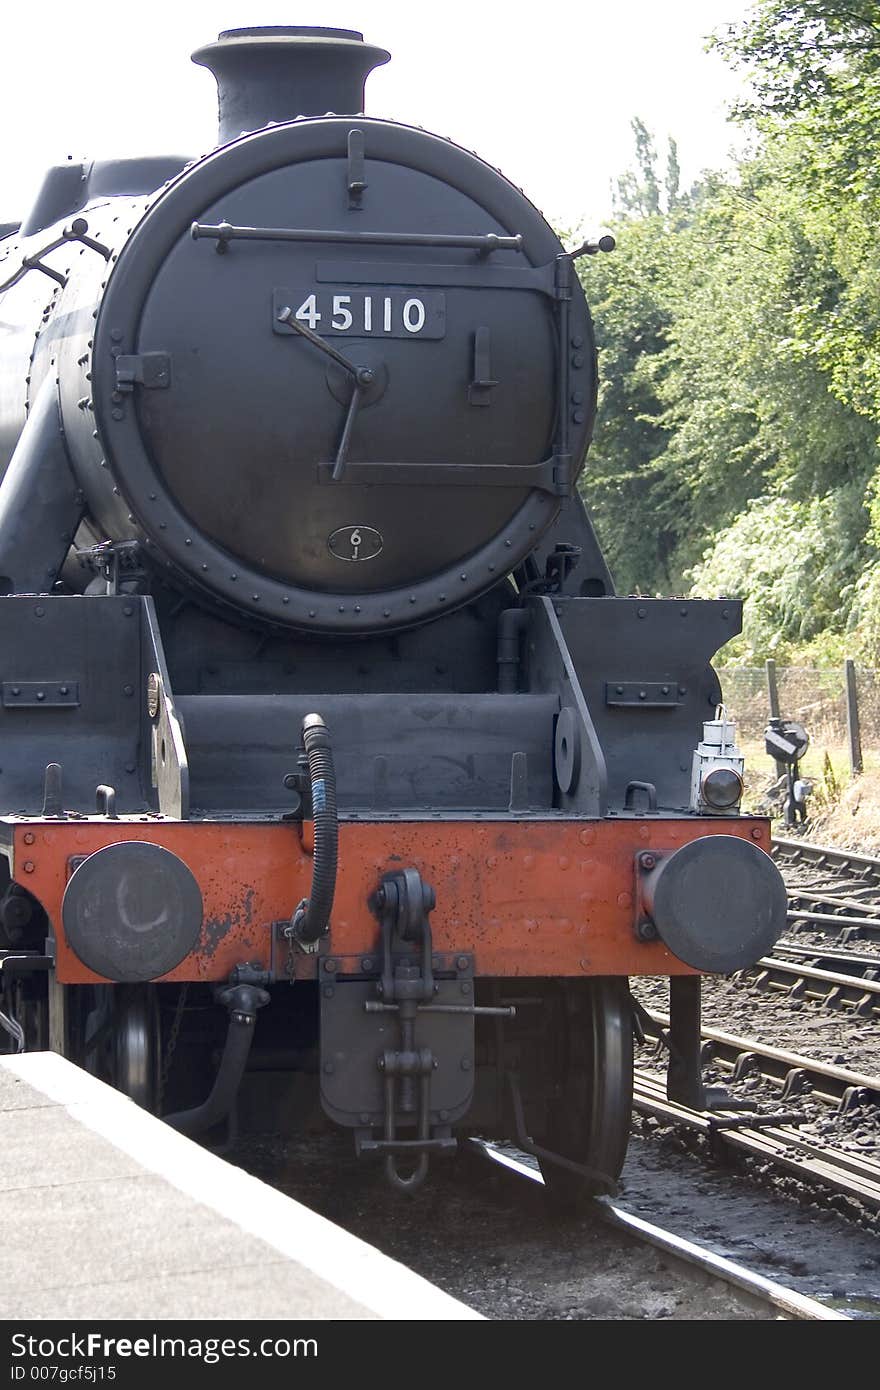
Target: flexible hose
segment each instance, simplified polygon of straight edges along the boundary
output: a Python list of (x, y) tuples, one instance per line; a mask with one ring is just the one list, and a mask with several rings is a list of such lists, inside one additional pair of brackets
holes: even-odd
[(323, 719), (317, 714), (309, 714), (304, 718), (302, 732), (310, 779), (314, 827), (313, 875), (310, 896), (299, 904), (293, 918), (293, 929), (298, 940), (314, 944), (327, 930), (335, 893), (338, 852), (338, 819), (335, 772), (329, 733)]
[(196, 1135), (212, 1127), (228, 1116), (236, 1099), (249, 1057), (255, 1027), (257, 1010), (270, 1001), (268, 991), (248, 985), (240, 985), (220, 993), (219, 1000), (229, 1008), (230, 1016), (224, 1049), (212, 1089), (206, 1101), (197, 1107), (167, 1115), (164, 1122), (185, 1135)]

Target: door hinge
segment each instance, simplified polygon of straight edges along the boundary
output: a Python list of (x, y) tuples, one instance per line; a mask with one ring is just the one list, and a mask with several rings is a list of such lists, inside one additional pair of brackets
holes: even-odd
[(150, 352), (142, 354), (120, 355), (115, 359), (116, 371), (116, 387), (119, 392), (132, 393), (136, 384), (143, 385), (145, 389), (156, 389), (169, 387), (171, 383), (171, 363), (170, 354), (163, 352)]

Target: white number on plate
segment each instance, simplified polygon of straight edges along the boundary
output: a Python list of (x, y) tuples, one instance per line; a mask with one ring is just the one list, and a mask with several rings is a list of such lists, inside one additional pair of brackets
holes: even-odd
[(351, 312), (346, 306), (351, 303), (351, 295), (333, 295), (333, 306), (332, 327), (337, 330), (344, 331), (351, 327), (353, 320), (353, 316)]
[(411, 298), (406, 301), (403, 310), (403, 322), (406, 329), (412, 333), (417, 333), (424, 327), (426, 316), (425, 307), (422, 301), (416, 298)]
[(310, 329), (314, 331), (318, 322), (322, 320), (322, 315), (317, 309), (317, 297), (315, 293), (311, 293), (304, 301), (295, 314), (296, 319), (307, 324)]
[[(273, 292), (273, 331), (290, 333), (294, 322), (326, 337), (376, 337), (441, 339), (446, 334), (446, 297), (443, 291), (394, 289), (383, 286), (367, 289), (358, 287), (342, 290), (319, 288), (304, 295), (304, 286), (295, 291), (279, 285)], [(285, 307), (298, 304), (289, 323), (278, 319)]]

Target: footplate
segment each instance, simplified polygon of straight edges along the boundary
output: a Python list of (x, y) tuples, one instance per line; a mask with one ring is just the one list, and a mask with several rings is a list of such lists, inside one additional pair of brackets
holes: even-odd
[[(399, 1057), (398, 1083), (395, 1088), (395, 1149), (405, 1152), (413, 1145), (420, 1118), (419, 1095), (424, 1084), (428, 1095), (428, 1121), (432, 1136), (429, 1151), (455, 1147), (448, 1128), (466, 1112), (472, 1100), (474, 1081), (473, 955), (432, 956), (433, 992), (431, 1002), (416, 1006), (414, 1047), (401, 1053), (398, 1008), (383, 1003), (381, 961), (356, 957), (329, 957), (321, 960), (321, 1098), (324, 1111), (338, 1124), (357, 1129), (358, 1152), (371, 1152), (374, 1127), (384, 1131), (388, 1061)], [(393, 969), (418, 961), (417, 952), (393, 955)]]

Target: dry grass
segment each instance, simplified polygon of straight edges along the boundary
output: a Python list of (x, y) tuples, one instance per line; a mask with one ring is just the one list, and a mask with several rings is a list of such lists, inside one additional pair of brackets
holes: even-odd
[[(880, 753), (874, 750), (864, 750), (864, 772), (855, 778), (851, 775), (847, 748), (837, 743), (823, 743), (814, 738), (801, 765), (801, 775), (814, 785), (808, 804), (809, 821), (805, 827), (807, 837), (813, 841), (871, 853), (880, 853)], [(787, 830), (783, 817), (783, 797), (767, 794), (775, 781), (773, 763), (767, 756), (762, 743), (743, 745), (746, 761), (746, 792), (743, 809), (772, 815), (774, 832), (784, 835)]]
[(836, 802), (812, 817), (808, 829), (809, 838), (819, 843), (826, 843), (871, 854), (880, 853), (880, 772), (873, 768), (853, 779), (845, 786)]

